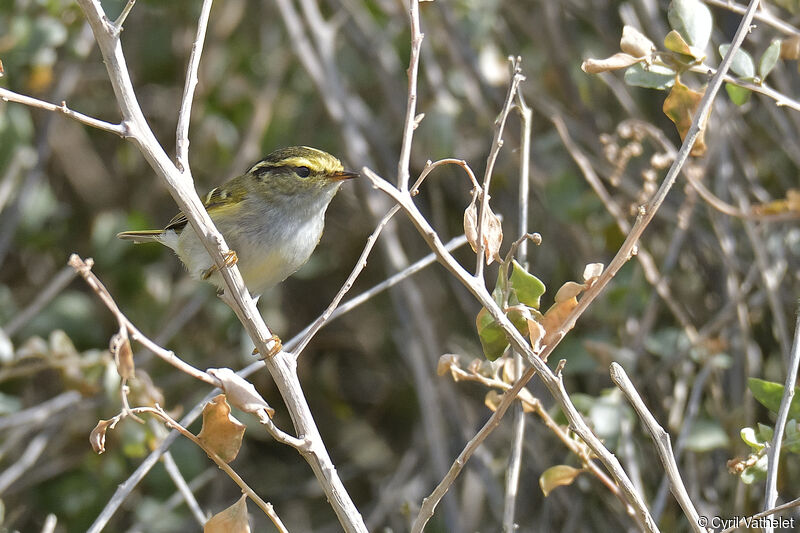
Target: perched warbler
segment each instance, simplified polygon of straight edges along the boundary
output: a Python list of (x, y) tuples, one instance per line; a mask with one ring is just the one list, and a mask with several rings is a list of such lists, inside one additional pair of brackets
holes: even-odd
[[(357, 177), (358, 173), (345, 171), (340, 161), (328, 153), (310, 147), (296, 146), (276, 150), (254, 165), (244, 174), (233, 178), (208, 193), (204, 200), (206, 210), (233, 253), (228, 259), (231, 265), (237, 262), (247, 288), (256, 297), (297, 271), (309, 258), (319, 241), (323, 232), (325, 211), (344, 180)], [(187, 222), (186, 216), (179, 212), (163, 230), (128, 231), (117, 234), (120, 239), (132, 240), (136, 243), (156, 242), (173, 249), (193, 277), (209, 280), (222, 290), (224, 283), (207, 251)]]

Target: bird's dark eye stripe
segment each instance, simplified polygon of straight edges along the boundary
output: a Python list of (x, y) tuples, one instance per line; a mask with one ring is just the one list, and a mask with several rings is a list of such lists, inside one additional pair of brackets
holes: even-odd
[(309, 168), (305, 166), (301, 166), (294, 169), (298, 176), (302, 177), (304, 178), (309, 176), (311, 172)]

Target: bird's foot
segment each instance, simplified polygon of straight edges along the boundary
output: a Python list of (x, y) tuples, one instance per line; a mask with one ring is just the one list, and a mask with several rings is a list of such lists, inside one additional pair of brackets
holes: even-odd
[[(238, 260), (238, 256), (234, 250), (229, 250), (222, 255), (224, 255), (223, 266), (229, 268), (237, 264)], [(201, 273), (201, 279), (206, 280), (212, 276), (220, 268), (215, 264), (209, 268), (205, 270)]]
[[(272, 358), (273, 357), (282, 351), (283, 347), (282, 342), (277, 335), (273, 334), (271, 338), (274, 342), (273, 346), (265, 356), (260, 359)], [(252, 354), (255, 355), (260, 353), (258, 348), (254, 348)]]

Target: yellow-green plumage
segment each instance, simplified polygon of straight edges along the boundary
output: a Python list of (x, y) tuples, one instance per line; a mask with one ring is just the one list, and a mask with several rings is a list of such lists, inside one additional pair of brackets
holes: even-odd
[[(237, 253), (239, 269), (250, 292), (256, 295), (279, 283), (298, 269), (307, 261), (322, 236), (325, 211), (343, 180), (356, 177), (356, 173), (345, 171), (339, 160), (325, 152), (310, 147), (288, 147), (271, 153), (252, 167), (244, 174), (236, 177), (210, 192), (204, 199), (204, 205), (229, 247)], [(205, 248), (187, 222), (186, 216), (179, 212), (163, 230), (128, 231), (118, 234), (119, 238), (137, 242), (157, 242), (173, 249), (193, 276), (205, 280), (205, 273), (213, 272), (213, 263)], [(221, 289), (222, 281), (218, 273), (214, 273), (209, 279)]]

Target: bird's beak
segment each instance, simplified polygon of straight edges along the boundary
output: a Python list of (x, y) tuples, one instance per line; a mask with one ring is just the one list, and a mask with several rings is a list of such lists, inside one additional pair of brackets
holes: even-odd
[(359, 172), (345, 171), (340, 171), (332, 174), (329, 178), (333, 181), (342, 181), (351, 179), (355, 178), (359, 176)]

